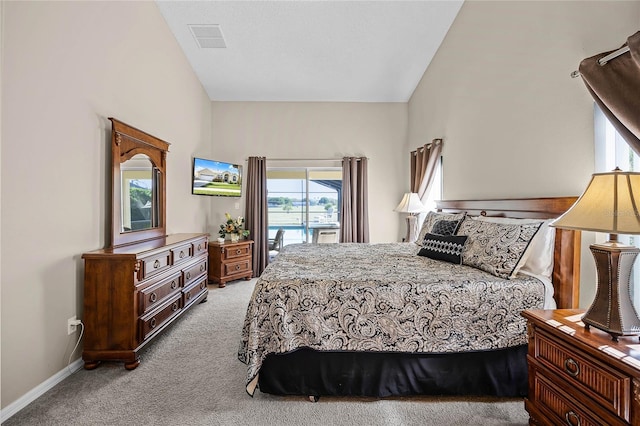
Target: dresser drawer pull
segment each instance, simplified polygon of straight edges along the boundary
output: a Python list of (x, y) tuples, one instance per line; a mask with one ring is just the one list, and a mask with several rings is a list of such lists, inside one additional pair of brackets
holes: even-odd
[(173, 290), (177, 288), (177, 284), (175, 280), (173, 280), (170, 285), (170, 288)]
[[(565, 414), (565, 419), (568, 426), (581, 426), (581, 422), (579, 417), (574, 411), (570, 411)], [(576, 420), (574, 422), (573, 418), (574, 419)]]
[(176, 302), (174, 302), (172, 306), (172, 311), (174, 312), (178, 310), (178, 303)]
[(187, 281), (189, 278), (190, 280), (191, 275), (189, 270), (186, 274)]
[(185, 254), (184, 251), (180, 251), (179, 256), (180, 259), (184, 258)]
[(205, 269), (205, 266), (206, 265), (202, 264), (200, 266), (200, 270), (202, 273)]
[(156, 324), (156, 319), (155, 317), (151, 319), (149, 323), (151, 329), (155, 328)]
[(159, 260), (156, 260), (154, 263), (153, 267), (155, 268), (153, 269), (156, 269), (160, 267), (160, 265), (161, 265)]
[(569, 358), (565, 360), (564, 365), (565, 370), (569, 375), (573, 377), (577, 377), (580, 373), (580, 367), (578, 363), (574, 360), (570, 358)]
[(204, 289), (206, 285), (207, 284), (203, 281), (202, 283), (201, 281), (200, 288), (200, 289)]
[(157, 294), (155, 293), (151, 293), (149, 297), (150, 302), (152, 303), (156, 302), (157, 298)]
[(242, 269), (241, 268), (241, 265), (236, 265), (235, 269), (238, 270)]
[(189, 292), (188, 291), (185, 295), (186, 300), (190, 300), (191, 296), (191, 293)]
[(202, 244), (199, 244), (197, 248), (198, 251), (201, 251), (202, 249)]
[(237, 249), (236, 251), (236, 255), (237, 253), (238, 255), (242, 253), (242, 250), (241, 249)]

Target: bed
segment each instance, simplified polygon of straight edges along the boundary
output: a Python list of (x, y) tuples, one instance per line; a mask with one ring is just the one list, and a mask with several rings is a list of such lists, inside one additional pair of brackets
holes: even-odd
[[(265, 270), (257, 282), (247, 310), (238, 356), (247, 366), (246, 389), (251, 396), (259, 388), (261, 392), (280, 395), (305, 395), (314, 400), (323, 395), (343, 395), (380, 397), (414, 395), (527, 396), (527, 342), (526, 323), (519, 313), (528, 308), (576, 308), (578, 303), (580, 242), (580, 232), (557, 229), (547, 243), (551, 262), (544, 275), (526, 272), (524, 261), (545, 224), (565, 211), (576, 201), (575, 197), (522, 199), (438, 201), (438, 214), (430, 213), (419, 237), (421, 244), (407, 243), (300, 245), (287, 246)], [(509, 260), (500, 252), (500, 262), (492, 264), (482, 259), (473, 267), (473, 247), (487, 246), (480, 236), (488, 233), (487, 229), (504, 232), (497, 237), (504, 241)], [(429, 238), (447, 246), (461, 241), (456, 255), (428, 252)], [(462, 252), (470, 264), (459, 264)], [(537, 255), (532, 263), (545, 256)]]

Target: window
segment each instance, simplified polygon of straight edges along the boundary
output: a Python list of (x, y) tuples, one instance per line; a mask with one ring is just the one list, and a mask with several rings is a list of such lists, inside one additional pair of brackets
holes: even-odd
[(281, 226), (284, 230), (283, 245), (312, 242), (316, 239), (319, 232), (326, 229), (339, 230), (340, 224), (339, 214), (340, 210), (342, 189), (342, 168), (274, 168), (267, 170), (267, 191), (269, 238), (274, 238), (277, 231)]
[(423, 203), (427, 210), (436, 210), (436, 201), (442, 199), (442, 157), (440, 157), (436, 169), (433, 182), (426, 200)]
[[(613, 170), (617, 167), (624, 171), (631, 171), (636, 172), (640, 171), (640, 157), (633, 151), (629, 145), (616, 130), (606, 117), (599, 107), (595, 105), (594, 119), (595, 129), (595, 172), (609, 172)], [(640, 283), (640, 268), (636, 268), (637, 262), (634, 265), (631, 276), (631, 287), (632, 299), (637, 310), (640, 310), (640, 291), (636, 288), (636, 283)], [(619, 241), (622, 243), (640, 247), (640, 236), (636, 235), (619, 235)], [(599, 239), (603, 241), (609, 236), (602, 235)]]

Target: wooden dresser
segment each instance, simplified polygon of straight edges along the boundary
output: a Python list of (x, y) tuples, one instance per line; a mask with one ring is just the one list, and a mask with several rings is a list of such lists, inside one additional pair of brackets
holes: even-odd
[(163, 330), (198, 302), (206, 300), (208, 294), (207, 281), (207, 256), (208, 234), (175, 234), (149, 241), (100, 250), (83, 254), (85, 265), (83, 321), (85, 325), (84, 348), (82, 356), (86, 369), (93, 369), (102, 361), (123, 361), (125, 368), (131, 370), (139, 365), (139, 352)]
[(587, 331), (580, 320), (584, 310), (527, 310), (522, 314), (528, 321), (528, 344), (529, 388), (525, 406), (530, 416), (530, 425), (564, 424), (585, 426), (592, 425), (640, 425), (640, 344), (637, 337), (620, 337), (618, 342), (612, 341), (609, 334), (592, 327)]
[(241, 279), (250, 280), (253, 276), (252, 252), (253, 240), (242, 240), (237, 242), (232, 242), (226, 241), (222, 243), (215, 241), (210, 242), (208, 250), (209, 256), (209, 280), (214, 283), (218, 283), (220, 287), (225, 287), (226, 282)]

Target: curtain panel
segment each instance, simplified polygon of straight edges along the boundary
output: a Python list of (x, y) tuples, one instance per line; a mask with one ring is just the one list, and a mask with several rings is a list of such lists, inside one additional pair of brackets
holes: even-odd
[(365, 157), (343, 157), (343, 164), (342, 182), (343, 188), (341, 212), (340, 242), (350, 242), (369, 243), (368, 197), (368, 175), (367, 169), (368, 159)]
[(425, 202), (435, 177), (436, 170), (440, 156), (441, 156), (443, 143), (442, 139), (435, 139), (430, 143), (418, 148), (410, 153), (411, 181), (411, 192), (417, 193), (421, 201)]
[(596, 102), (616, 129), (636, 153), (640, 155), (640, 30), (628, 38), (626, 45), (629, 49), (629, 53), (624, 53), (602, 64), (601, 59), (615, 51), (605, 52), (585, 59), (581, 62), (578, 70), (588, 90)]
[(259, 277), (268, 264), (268, 220), (267, 187), (266, 160), (264, 157), (249, 157), (248, 162), (246, 184), (247, 191), (245, 213), (246, 226), (250, 231), (250, 238), (254, 241), (253, 252), (253, 273), (254, 277)]

